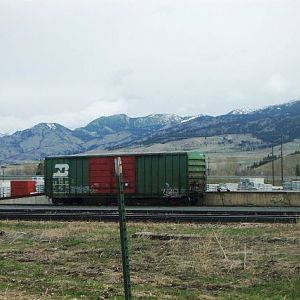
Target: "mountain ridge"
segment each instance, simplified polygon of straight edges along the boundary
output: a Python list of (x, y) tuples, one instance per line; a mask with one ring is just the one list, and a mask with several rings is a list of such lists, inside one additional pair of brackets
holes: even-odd
[(36, 160), (50, 155), (76, 154), (81, 152), (111, 150), (149, 145), (157, 143), (166, 143), (172, 141), (176, 141), (188, 138), (217, 136), (235, 134), (249, 134), (260, 140), (259, 147), (268, 146), (272, 143), (279, 144), (282, 134), (284, 143), (300, 137), (300, 101), (298, 100), (278, 105), (274, 105), (248, 112), (237, 110), (218, 116), (201, 115), (183, 117), (173, 114), (153, 114), (142, 117), (130, 117), (125, 114), (118, 114), (110, 116), (102, 116), (90, 122), (85, 126), (72, 130), (58, 123), (40, 123), (30, 128), (18, 131), (10, 135), (0, 136), (0, 162), (27, 160)]

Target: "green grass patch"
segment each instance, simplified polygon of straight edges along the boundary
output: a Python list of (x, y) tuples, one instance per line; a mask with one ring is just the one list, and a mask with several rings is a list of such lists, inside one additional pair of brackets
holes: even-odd
[[(299, 251), (299, 224), (200, 224), (152, 223), (128, 223), (128, 230), (132, 287), (134, 299), (299, 299), (299, 266), (300, 262)], [(122, 274), (118, 223), (88, 222), (30, 222), (2, 221), (0, 227), (0, 294), (10, 299), (123, 299)], [(181, 240), (176, 237), (170, 240), (153, 240), (145, 238), (132, 238), (132, 233), (147, 231), (159, 233), (196, 235), (198, 239)]]

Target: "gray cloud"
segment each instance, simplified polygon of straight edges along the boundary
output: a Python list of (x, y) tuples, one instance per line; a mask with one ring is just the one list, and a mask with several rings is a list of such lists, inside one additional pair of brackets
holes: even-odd
[(112, 77), (112, 85), (115, 86), (122, 86), (124, 85), (126, 80), (133, 72), (133, 70), (129, 68), (124, 68), (126, 69), (121, 69), (114, 73)]
[(2, 127), (3, 132), (11, 133), (20, 129), (25, 129), (34, 125), (38, 123), (47, 122), (51, 123), (53, 122), (62, 124), (70, 128), (75, 128), (80, 127), (80, 124), (86, 124), (86, 122), (92, 121), (100, 116), (109, 115), (120, 113), (128, 110), (127, 102), (122, 99), (113, 100), (115, 99), (110, 99), (108, 100), (98, 100), (88, 105), (83, 109), (79, 111), (75, 109), (71, 109), (67, 111), (57, 112), (51, 112), (50, 108), (48, 113), (34, 114), (25, 118), (21, 115), (14, 115), (16, 116), (9, 115), (1, 117)]
[(153, 113), (175, 113), (189, 115), (204, 113), (209, 114), (221, 114), (238, 107), (252, 108), (279, 103), (300, 98), (299, 54), (300, 50), (300, 2), (291, 0), (278, 1), (262, 0), (216, 0), (188, 1), (94, 0), (9, 1), (1, 0), (0, 5), (0, 132), (9, 132), (31, 126), (38, 121), (59, 122), (66, 126), (79, 127), (98, 116), (122, 112), (135, 116)]

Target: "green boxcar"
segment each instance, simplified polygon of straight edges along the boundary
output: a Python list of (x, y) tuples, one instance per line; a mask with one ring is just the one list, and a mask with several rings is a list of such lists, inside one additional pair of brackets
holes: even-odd
[(67, 199), (72, 200), (77, 199), (77, 202), (81, 202), (84, 195), (89, 195), (88, 157), (81, 157), (72, 156), (68, 157), (61, 157), (45, 158), (45, 194), (53, 199)]
[[(134, 157), (135, 181), (134, 193), (126, 194), (126, 199), (140, 203), (145, 202), (155, 204), (162, 200), (170, 204), (179, 202), (184, 203), (192, 203), (201, 202), (205, 189), (205, 180), (206, 166), (204, 153), (196, 152), (171, 152), (166, 153), (128, 154), (71, 156), (51, 157), (45, 158), (45, 191), (46, 195), (53, 199), (54, 203), (61, 202), (65, 203), (69, 202), (86, 203), (109, 203), (116, 200), (116, 194), (101, 194), (94, 193), (91, 187), (90, 176), (90, 164), (91, 158), (108, 158), (129, 156)], [(112, 169), (109, 176), (115, 176)]]

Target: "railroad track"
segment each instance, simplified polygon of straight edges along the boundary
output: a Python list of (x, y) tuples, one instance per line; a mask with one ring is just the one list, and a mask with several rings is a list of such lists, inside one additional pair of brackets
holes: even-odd
[[(298, 222), (300, 215), (300, 207), (126, 207), (126, 216), (127, 220), (145, 221), (202, 222)], [(0, 205), (0, 219), (35, 220), (65, 220), (69, 221), (76, 220), (99, 221), (114, 221), (118, 220), (118, 207), (100, 207), (64, 206), (59, 207), (55, 206), (19, 205)]]

